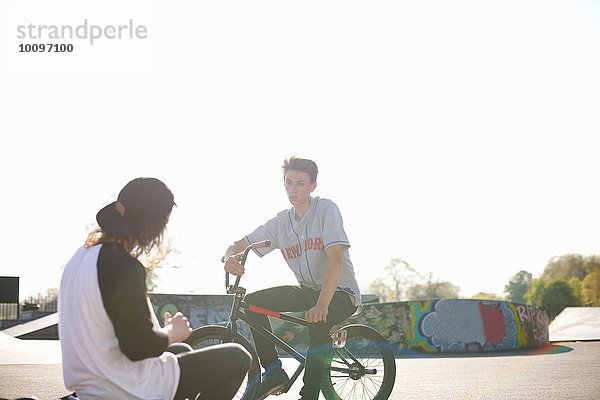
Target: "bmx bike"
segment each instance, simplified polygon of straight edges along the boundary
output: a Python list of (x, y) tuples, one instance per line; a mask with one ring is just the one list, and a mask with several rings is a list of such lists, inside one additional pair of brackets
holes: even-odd
[[(331, 329), (331, 343), (321, 386), (321, 391), (327, 400), (359, 399), (364, 400), (384, 400), (389, 398), (395, 382), (395, 360), (391, 347), (387, 341), (377, 330), (362, 324), (351, 324)], [(238, 332), (237, 321), (241, 320), (245, 322), (256, 332), (263, 336), (299, 362), (299, 365), (284, 388), (276, 394), (287, 393), (303, 370), (306, 360), (305, 356), (268, 330), (253, 323), (246, 315), (246, 311), (263, 314), (274, 318), (308, 327), (308, 322), (304, 319), (248, 304), (244, 300), (246, 289), (239, 286), (241, 276), (237, 276), (235, 283), (229, 286), (229, 273), (225, 271), (225, 284), (228, 294), (234, 294), (234, 299), (227, 325), (208, 325), (194, 329), (186, 342), (195, 349), (199, 349), (218, 344), (235, 342), (243, 346), (252, 356), (251, 366), (235, 398), (245, 400), (255, 400), (259, 389), (261, 378), (261, 368), (256, 351), (247, 339)], [(250, 250), (271, 246), (269, 240), (251, 244), (244, 250), (240, 263), (244, 266)]]

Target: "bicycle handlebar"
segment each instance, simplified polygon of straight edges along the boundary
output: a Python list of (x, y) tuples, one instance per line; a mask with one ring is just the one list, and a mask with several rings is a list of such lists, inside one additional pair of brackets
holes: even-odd
[[(244, 267), (247, 257), (248, 253), (252, 250), (263, 248), (271, 247), (271, 242), (268, 240), (264, 240), (264, 241), (252, 243), (246, 247), (241, 258), (240, 263)], [(233, 294), (238, 287), (241, 277), (242, 276), (237, 276), (234, 285), (229, 286), (229, 272), (225, 270), (225, 286), (228, 294)]]

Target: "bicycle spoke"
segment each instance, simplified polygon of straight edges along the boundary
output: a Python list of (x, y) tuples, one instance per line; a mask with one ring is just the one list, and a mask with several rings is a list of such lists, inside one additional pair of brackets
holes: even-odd
[(326, 399), (345, 400), (383, 400), (388, 398), (393, 387), (395, 375), (395, 366), (393, 354), (386, 341), (377, 331), (365, 326), (356, 325), (347, 327), (347, 338), (344, 347), (333, 350), (327, 383), (324, 391)]

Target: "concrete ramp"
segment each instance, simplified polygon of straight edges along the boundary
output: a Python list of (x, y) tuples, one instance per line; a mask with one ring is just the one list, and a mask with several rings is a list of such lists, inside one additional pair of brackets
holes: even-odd
[(600, 340), (600, 307), (567, 307), (559, 314), (549, 326), (549, 339), (551, 342), (564, 341), (585, 341)]
[(0, 365), (5, 364), (60, 364), (62, 361), (60, 344), (58, 340), (24, 340), (18, 339), (0, 332)]
[(4, 333), (8, 335), (12, 336), (16, 338), (23, 336), (27, 334), (41, 330), (57, 324), (58, 322), (58, 313), (54, 313), (49, 315), (21, 324), (8, 328), (2, 331)]

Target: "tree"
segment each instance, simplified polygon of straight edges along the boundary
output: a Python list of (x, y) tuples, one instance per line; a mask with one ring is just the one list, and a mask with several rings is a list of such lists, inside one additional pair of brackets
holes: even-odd
[(372, 282), (369, 286), (369, 291), (378, 296), (384, 301), (423, 300), (429, 299), (452, 298), (458, 298), (460, 288), (449, 282), (443, 282), (433, 278), (431, 271), (426, 279), (420, 274), (405, 261), (399, 258), (395, 258), (385, 267), (383, 276)]
[(154, 250), (149, 257), (144, 255), (139, 259), (146, 267), (146, 286), (148, 291), (152, 292), (156, 290), (160, 281), (160, 275), (158, 271), (160, 269), (164, 270), (168, 268), (178, 269), (180, 267), (176, 260), (178, 259), (181, 253), (177, 248), (169, 243), (165, 243), (159, 248)]
[(159, 275), (156, 270), (156, 268), (162, 268), (159, 266), (154, 269), (150, 269), (146, 270), (146, 287), (148, 292), (152, 292), (156, 290), (158, 283), (160, 279)]
[(600, 256), (596, 255), (592, 255), (585, 258), (584, 261), (583, 267), (586, 273), (586, 275), (595, 272), (600, 272)]
[(503, 300), (501, 296), (497, 295), (498, 294), (490, 293), (480, 292), (471, 297), (471, 299), (484, 300)]
[(507, 299), (512, 302), (519, 303), (525, 303), (525, 295), (531, 285), (533, 278), (532, 274), (524, 270), (521, 270), (512, 277), (509, 282), (504, 288), (504, 291), (507, 295)]
[(43, 293), (39, 293), (35, 296), (29, 296), (24, 300), (23, 305), (23, 309), (26, 310), (54, 311), (56, 311), (57, 302), (59, 289), (57, 288), (49, 288)]
[(588, 274), (582, 282), (581, 286), (582, 290), (582, 305), (591, 306), (595, 307), (600, 306), (600, 270), (596, 270)]
[(378, 296), (384, 301), (401, 301), (406, 299), (405, 292), (411, 284), (421, 278), (417, 271), (412, 268), (409, 263), (399, 258), (391, 259), (389, 264), (384, 269), (383, 276), (372, 282), (369, 286), (369, 291)]
[(547, 281), (540, 279), (535, 279), (525, 297), (529, 303), (535, 305), (543, 307), (552, 321), (565, 307), (580, 305), (579, 301), (573, 292), (573, 289), (566, 280), (557, 280)]
[(409, 300), (450, 299), (458, 298), (460, 289), (459, 287), (449, 282), (437, 280), (434, 280), (431, 272), (430, 272), (427, 279), (424, 283), (418, 283), (413, 285), (408, 288), (407, 293)]
[(543, 293), (545, 288), (546, 282), (540, 279), (534, 279), (524, 297), (526, 303), (534, 305), (542, 306), (543, 298)]
[(571, 289), (571, 295), (576, 300), (569, 300), (576, 305), (587, 305), (598, 304), (600, 285), (595, 283), (600, 273), (600, 256), (595, 255), (587, 256), (583, 256), (579, 254), (568, 254), (551, 258), (539, 280), (544, 281), (548, 284), (557, 280), (565, 282)]
[(579, 280), (583, 280), (587, 274), (586, 268), (588, 269), (593, 267), (593, 263), (591, 259), (586, 261), (585, 257), (579, 254), (567, 254), (551, 258), (544, 270), (540, 278), (541, 279), (547, 281), (555, 280), (557, 279), (567, 281), (574, 277), (578, 278)]
[(59, 292), (58, 288), (48, 288), (44, 293), (40, 292), (35, 296), (30, 296), (26, 298), (25, 302), (32, 303), (47, 303), (56, 302), (58, 297), (58, 292)]
[(391, 288), (386, 282), (384, 278), (377, 278), (369, 284), (369, 293), (373, 294), (379, 298), (381, 302), (395, 301), (399, 301), (392, 292)]
[(573, 295), (577, 300), (577, 302), (579, 305), (583, 304), (582, 289), (582, 281), (575, 277), (573, 277), (567, 281), (568, 285), (571, 287)]

